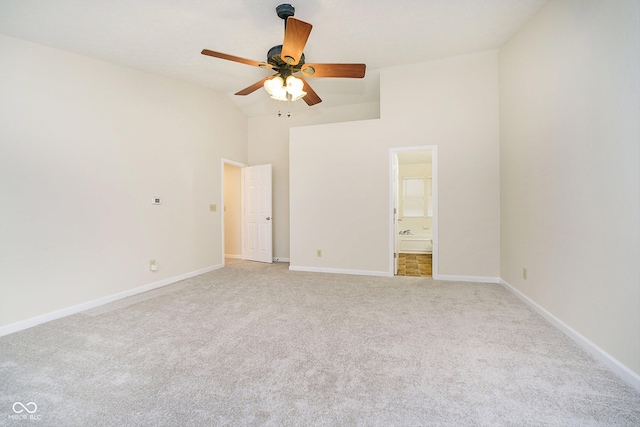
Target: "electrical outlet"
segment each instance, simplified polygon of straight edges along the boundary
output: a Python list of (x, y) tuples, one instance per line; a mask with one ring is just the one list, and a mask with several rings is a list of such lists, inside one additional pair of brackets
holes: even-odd
[(149, 265), (150, 271), (157, 271), (157, 264), (156, 260), (150, 260)]
[(322, 257), (322, 251), (323, 250), (319, 249), (317, 251), (317, 257)]
[(527, 269), (525, 268), (523, 268), (523, 279), (526, 280), (527, 280)]

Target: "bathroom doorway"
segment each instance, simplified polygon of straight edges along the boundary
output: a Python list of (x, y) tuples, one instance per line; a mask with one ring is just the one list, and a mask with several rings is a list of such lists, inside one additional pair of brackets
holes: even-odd
[(437, 181), (437, 146), (432, 146), (394, 148), (390, 150), (390, 249), (390, 271), (395, 275), (430, 277), (437, 278), (438, 265), (437, 236)]

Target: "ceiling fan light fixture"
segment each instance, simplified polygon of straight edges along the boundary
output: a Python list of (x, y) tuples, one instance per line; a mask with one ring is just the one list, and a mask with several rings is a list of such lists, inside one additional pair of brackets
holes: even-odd
[(269, 79), (264, 82), (264, 89), (270, 94), (272, 98), (281, 101), (289, 101), (287, 100), (295, 101), (301, 99), (308, 94), (304, 90), (304, 84), (302, 80), (290, 75), (286, 78), (286, 82), (279, 76)]

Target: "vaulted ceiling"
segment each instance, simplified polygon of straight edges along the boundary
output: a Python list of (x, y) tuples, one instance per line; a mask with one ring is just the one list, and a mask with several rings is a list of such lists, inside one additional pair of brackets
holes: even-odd
[[(259, 61), (266, 61), (267, 50), (283, 40), (283, 22), (275, 13), (276, 6), (287, 1), (270, 0), (0, 0), (0, 33), (140, 70), (204, 86), (229, 95), (248, 116), (272, 114), (279, 106), (262, 89), (244, 97), (232, 94), (269, 75), (268, 70), (201, 55), (201, 50), (205, 48)], [(308, 79), (323, 101), (314, 108), (379, 101), (379, 69), (498, 48), (546, 4), (547, 0), (292, 0), (296, 18), (311, 23), (313, 28), (304, 52), (308, 62), (328, 62), (367, 63), (367, 76), (363, 79)], [(415, 76), (417, 85), (421, 76)]]

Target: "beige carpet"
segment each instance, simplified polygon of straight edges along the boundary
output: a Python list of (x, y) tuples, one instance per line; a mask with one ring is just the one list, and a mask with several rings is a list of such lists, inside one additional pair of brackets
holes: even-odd
[[(499, 285), (443, 282), (411, 277), (381, 278), (290, 272), (284, 264), (269, 265), (236, 261), (225, 268), (186, 281), (0, 338), (0, 425), (81, 426), (595, 426), (640, 426), (640, 394), (629, 387)], [(36, 403), (39, 420), (15, 420), (14, 403)]]

